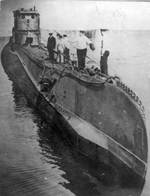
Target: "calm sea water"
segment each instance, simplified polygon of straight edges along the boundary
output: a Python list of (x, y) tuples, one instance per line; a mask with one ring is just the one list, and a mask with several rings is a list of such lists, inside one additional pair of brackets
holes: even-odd
[[(7, 196), (41, 195), (48, 196), (62, 195), (67, 196), (77, 195), (82, 196), (99, 196), (134, 196), (139, 195), (135, 189), (129, 189), (117, 187), (113, 188), (105, 186), (93, 176), (89, 170), (90, 164), (80, 156), (74, 155), (65, 143), (51, 127), (44, 122), (37, 112), (29, 105), (24, 97), (17, 87), (11, 82), (0, 65), (0, 195)], [(109, 49), (111, 54), (109, 60), (109, 70), (110, 74), (116, 74), (138, 94), (144, 104), (146, 112), (146, 119), (147, 129), (149, 133), (150, 121), (150, 39), (150, 31), (130, 31), (126, 32), (120, 31), (110, 31), (104, 34), (104, 45), (105, 49)], [(148, 167), (148, 170), (145, 185), (142, 196), (149, 196), (150, 192), (150, 172)], [(0, 41), (0, 50), (6, 42), (3, 40)]]

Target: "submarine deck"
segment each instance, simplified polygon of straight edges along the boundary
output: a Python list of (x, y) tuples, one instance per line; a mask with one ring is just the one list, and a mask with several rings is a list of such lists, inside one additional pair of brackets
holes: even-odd
[[(126, 164), (124, 165), (128, 165), (128, 167), (132, 169), (141, 176), (145, 177), (146, 164), (145, 162), (130, 151), (120, 144), (107, 135), (101, 131), (96, 129), (95, 127), (83, 120), (74, 115), (75, 114), (71, 115), (70, 114), (71, 118), (68, 118), (68, 115), (66, 116), (62, 114), (72, 127), (73, 127), (77, 134), (81, 136), (94, 144), (107, 150), (113, 154), (120, 160)], [(30, 57), (34, 60), (38, 62), (42, 62), (46, 63), (46, 66), (51, 67), (51, 65), (49, 61), (44, 59), (48, 57), (46, 51), (40, 52), (43, 51), (38, 49), (40, 48), (32, 48), (28, 47), (26, 51), (30, 53)], [(20, 52), (16, 50), (15, 54), (16, 54), (24, 67), (25, 67), (24, 61), (22, 57), (19, 53)], [(34, 80), (33, 76), (32, 78), (30, 77), (31, 80)], [(53, 107), (57, 109), (57, 106), (53, 105), (55, 106)], [(37, 82), (33, 81), (34, 85), (35, 84)], [(38, 86), (37, 85), (37, 90), (39, 90)], [(61, 113), (59, 110), (57, 111)]]
[(68, 68), (68, 70), (69, 75), (71, 73), (72, 77), (74, 75), (75, 77), (89, 84), (91, 83), (96, 85), (104, 83), (108, 76), (107, 76), (103, 74), (94, 74), (91, 76), (88, 72), (84, 70), (85, 71), (76, 71), (73, 66), (68, 63), (56, 63), (58, 62), (51, 63), (51, 62), (48, 57), (49, 57), (47, 50), (45, 48), (38, 46), (40, 47), (33, 47), (27, 46), (19, 48), (18, 53), (20, 49), (33, 61), (34, 61), (38, 64), (43, 67), (45, 66), (47, 68), (54, 68), (58, 70), (60, 72), (64, 70), (65, 67), (66, 71), (65, 69), (66, 73)]

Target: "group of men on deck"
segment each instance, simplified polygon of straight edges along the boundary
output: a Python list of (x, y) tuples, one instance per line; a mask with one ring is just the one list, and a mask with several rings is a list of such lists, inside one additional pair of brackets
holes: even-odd
[[(59, 63), (66, 63), (70, 61), (70, 44), (68, 38), (68, 37), (66, 34), (62, 35), (58, 33), (57, 34), (57, 42), (56, 40), (55, 36), (54, 38), (52, 31), (50, 34), (49, 32), (49, 37), (47, 43), (47, 47), (49, 54), (49, 58), (51, 62), (55, 62), (56, 61)], [(95, 49), (90, 39), (89, 39), (84, 35), (84, 31), (80, 31), (79, 34), (79, 35), (76, 40), (76, 52), (77, 56), (78, 68), (79, 70), (83, 70), (85, 67), (85, 61), (87, 53), (87, 47), (89, 46), (91, 50), (93, 50)], [(109, 55), (109, 51), (105, 51), (102, 57), (101, 58), (100, 65), (101, 63), (101, 72), (107, 75), (108, 74), (107, 65), (107, 60)], [(54, 57), (57, 56), (56, 58)]]

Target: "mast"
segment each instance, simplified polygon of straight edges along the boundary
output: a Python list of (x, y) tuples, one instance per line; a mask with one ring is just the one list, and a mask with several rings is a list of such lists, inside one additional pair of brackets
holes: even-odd
[(34, 0), (34, 7), (33, 5), (34, 11), (35, 11), (37, 0)]
[(100, 54), (102, 57), (103, 53), (103, 41), (104, 43), (103, 38), (103, 29), (100, 29), (101, 37), (102, 35), (101, 44), (101, 50)]

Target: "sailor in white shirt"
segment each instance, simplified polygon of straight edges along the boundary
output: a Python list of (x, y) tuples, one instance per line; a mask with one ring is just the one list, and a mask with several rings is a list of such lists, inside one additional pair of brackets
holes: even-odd
[(87, 52), (87, 46), (91, 44), (92, 42), (84, 35), (84, 31), (80, 31), (79, 34), (78, 38), (77, 39), (77, 50), (78, 66), (79, 70), (84, 69), (85, 67), (85, 60)]
[(59, 63), (63, 63), (63, 56), (64, 46), (62, 38), (62, 34), (61, 36), (58, 32), (57, 34), (57, 62)]

